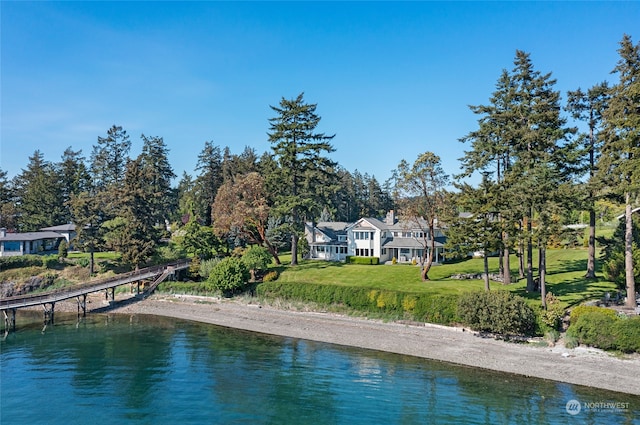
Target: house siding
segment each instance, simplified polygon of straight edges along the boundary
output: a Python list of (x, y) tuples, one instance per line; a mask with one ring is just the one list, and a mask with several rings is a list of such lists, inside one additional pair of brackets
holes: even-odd
[[(424, 238), (424, 231), (418, 226), (395, 222), (394, 216), (391, 212), (385, 221), (369, 218), (362, 218), (352, 224), (340, 223), (321, 223), (318, 228), (309, 223), (305, 224), (305, 236), (310, 246), (310, 252), (308, 258), (313, 259), (335, 261), (344, 261), (347, 256), (355, 256), (378, 257), (381, 263), (391, 262), (395, 257), (397, 262), (420, 263), (424, 252), (430, 249), (430, 231)], [(442, 262), (443, 247), (444, 234), (441, 229), (435, 229), (436, 241), (436, 250), (434, 254), (434, 263)], [(341, 239), (347, 239), (344, 243)]]

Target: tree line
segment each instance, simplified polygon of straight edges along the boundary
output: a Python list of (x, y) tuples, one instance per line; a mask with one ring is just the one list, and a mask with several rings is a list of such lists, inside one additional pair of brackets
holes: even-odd
[[(299, 239), (305, 221), (354, 221), (363, 216), (381, 217), (388, 209), (398, 208), (405, 219), (425, 225), (422, 275), (426, 281), (434, 253), (429, 231), (439, 225), (448, 227), (449, 250), (499, 252), (500, 272), (505, 283), (511, 283), (511, 254), (517, 252), (519, 275), (527, 280), (527, 291), (539, 290), (545, 303), (546, 248), (576, 211), (588, 211), (589, 219), (587, 278), (595, 277), (595, 245), (596, 201), (608, 199), (625, 205), (624, 241), (617, 258), (623, 258), (628, 305), (635, 302), (634, 241), (632, 211), (640, 186), (640, 47), (625, 34), (618, 49), (619, 59), (612, 71), (619, 81), (599, 83), (588, 89), (568, 91), (565, 105), (551, 75), (535, 69), (529, 53), (517, 50), (512, 70), (502, 70), (487, 104), (469, 107), (478, 116), (477, 128), (459, 139), (469, 147), (460, 161), (461, 173), (450, 177), (442, 169), (439, 156), (429, 151), (419, 154), (413, 164), (403, 159), (388, 180), (381, 185), (374, 176), (348, 171), (330, 159), (333, 136), (318, 132), (317, 105), (305, 101), (302, 93), (293, 99), (282, 98), (272, 110), (268, 134), (271, 150), (260, 155), (251, 146), (236, 154), (207, 140), (198, 156), (194, 176), (185, 172), (174, 188), (171, 183), (175, 177), (163, 138), (142, 136), (142, 153), (131, 159), (129, 136), (122, 127), (113, 125), (104, 137), (98, 137), (88, 160), (70, 147), (64, 153), (60, 162), (50, 163), (37, 150), (19, 175), (9, 181), (0, 169), (0, 226), (27, 232), (58, 223), (74, 222), (79, 230), (78, 245), (89, 251), (106, 247), (120, 251), (124, 262), (137, 267), (153, 254), (167, 222), (180, 225), (183, 245), (189, 254), (204, 258), (213, 252), (256, 243), (268, 249), (279, 264), (278, 251), (284, 247), (292, 251), (292, 264), (297, 264)], [(538, 278), (534, 278), (533, 249), (539, 251)], [(584, 124), (585, 132), (568, 124), (568, 116)], [(479, 172), (481, 180), (476, 186), (467, 183), (468, 177)], [(471, 218), (461, 219), (460, 211), (471, 213)], [(455, 190), (447, 190), (452, 177)], [(488, 272), (484, 280), (488, 290)]]
[(95, 141), (88, 159), (71, 147), (66, 149), (59, 162), (47, 161), (38, 149), (30, 156), (27, 166), (14, 178), (8, 180), (6, 171), (0, 170), (0, 227), (19, 232), (35, 231), (43, 227), (74, 222), (78, 233), (75, 246), (90, 252), (106, 248), (121, 252), (123, 262), (135, 267), (145, 262), (152, 254), (169, 225), (182, 228), (183, 242), (190, 254), (207, 257), (217, 250), (231, 251), (234, 247), (254, 243), (268, 247), (276, 259), (278, 249), (295, 247), (302, 224), (305, 220), (353, 221), (362, 216), (380, 216), (394, 207), (389, 192), (375, 177), (358, 171), (350, 172), (330, 159), (332, 137), (315, 132), (321, 118), (315, 113), (316, 105), (307, 103), (302, 93), (291, 100), (282, 98), (278, 106), (271, 106), (275, 116), (270, 121), (269, 137), (273, 150), (259, 155), (251, 146), (236, 154), (207, 140), (198, 156), (194, 176), (185, 171), (174, 186), (175, 174), (169, 160), (169, 151), (162, 137), (141, 135), (142, 151), (137, 157), (131, 158), (131, 138), (121, 126), (114, 125)]

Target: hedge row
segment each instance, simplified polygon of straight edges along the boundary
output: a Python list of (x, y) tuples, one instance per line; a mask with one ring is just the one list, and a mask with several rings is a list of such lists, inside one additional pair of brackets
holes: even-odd
[(534, 335), (536, 331), (537, 316), (535, 312), (526, 302), (523, 298), (508, 291), (486, 291), (482, 292), (470, 292), (461, 295), (459, 303), (459, 312), (462, 322), (470, 326), (473, 330), (508, 335)]
[(570, 320), (571, 324), (567, 332), (568, 335), (577, 339), (579, 343), (607, 350), (617, 350), (628, 353), (635, 352), (640, 352), (640, 316), (635, 316), (631, 318), (619, 316), (613, 310), (600, 307), (590, 307), (579, 309), (577, 308), (572, 311)]
[(58, 259), (56, 255), (32, 255), (28, 255), (4, 257), (0, 257), (0, 270), (4, 270), (16, 268), (31, 267), (42, 267), (51, 268), (58, 263)]
[(379, 263), (379, 258), (377, 257), (372, 257), (350, 256), (346, 256), (346, 260), (345, 258), (346, 263), (351, 264), (373, 265), (378, 265)]
[(265, 297), (316, 303), (323, 306), (338, 305), (343, 305), (358, 311), (378, 313), (383, 312), (418, 321), (443, 324), (450, 324), (458, 322), (457, 311), (457, 305), (458, 295), (436, 295), (409, 293), (361, 287), (342, 286), (326, 284), (286, 282), (273, 281), (260, 284), (257, 288), (257, 294)]

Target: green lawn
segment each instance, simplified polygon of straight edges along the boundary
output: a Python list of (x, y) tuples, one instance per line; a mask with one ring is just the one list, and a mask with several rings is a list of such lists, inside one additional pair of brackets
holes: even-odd
[[(470, 259), (456, 263), (433, 266), (429, 274), (430, 280), (424, 283), (420, 277), (420, 270), (419, 266), (403, 265), (359, 265), (318, 261), (303, 261), (296, 267), (280, 266), (281, 274), (279, 280), (286, 282), (317, 283), (352, 286), (361, 286), (409, 292), (426, 292), (440, 294), (453, 294), (475, 290), (483, 290), (484, 284), (482, 280), (454, 280), (449, 277), (455, 274), (481, 273), (483, 269), (483, 259)], [(587, 249), (559, 249), (547, 251), (547, 291), (555, 294), (568, 307), (590, 299), (601, 299), (606, 292), (615, 292), (615, 284), (605, 281), (602, 277), (592, 280), (584, 279), (587, 257)], [(491, 282), (492, 290), (506, 289), (512, 291), (539, 305), (539, 293), (526, 293), (526, 279), (518, 280), (518, 267), (517, 258), (513, 255), (511, 263), (512, 275), (515, 283), (505, 286), (498, 282)], [(489, 258), (490, 271), (497, 272), (498, 266), (497, 258)], [(534, 257), (534, 266), (538, 264), (537, 251)], [(290, 259), (285, 256), (282, 263), (287, 264)]]

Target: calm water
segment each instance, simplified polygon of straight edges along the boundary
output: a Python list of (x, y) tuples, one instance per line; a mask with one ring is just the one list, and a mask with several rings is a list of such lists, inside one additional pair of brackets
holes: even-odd
[[(79, 322), (75, 318), (58, 314), (56, 324), (42, 331), (40, 314), (29, 318), (21, 317), (17, 332), (10, 334), (0, 345), (0, 424), (407, 424), (584, 424), (640, 424), (640, 397), (460, 367), (408, 357), (292, 339), (266, 336), (208, 325), (151, 316), (93, 315)], [(571, 399), (579, 400), (582, 410), (574, 416), (567, 413), (566, 404)], [(623, 403), (617, 408), (603, 406), (596, 410), (594, 403)]]

